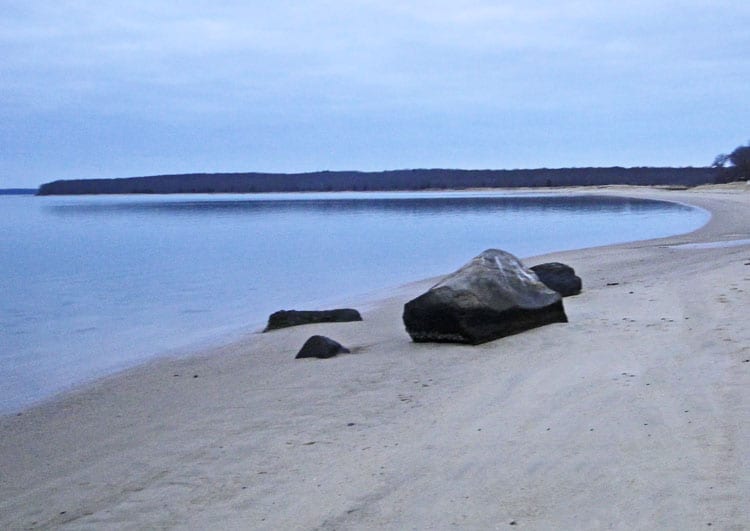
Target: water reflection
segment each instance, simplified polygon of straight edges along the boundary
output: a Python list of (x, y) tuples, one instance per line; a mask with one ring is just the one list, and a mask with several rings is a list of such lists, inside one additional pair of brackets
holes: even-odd
[(466, 197), (413, 197), (339, 198), (332, 195), (331, 197), (297, 197), (289, 199), (254, 197), (238, 199), (207, 199), (171, 198), (156, 200), (140, 200), (130, 196), (126, 199), (97, 198), (44, 206), (53, 214), (67, 216), (125, 213), (133, 212), (141, 214), (170, 215), (185, 213), (192, 215), (250, 215), (276, 213), (337, 213), (382, 212), (405, 213), (428, 215), (488, 212), (498, 210), (510, 212), (526, 211), (545, 212), (578, 213), (594, 211), (604, 213), (672, 211), (691, 210), (689, 206), (656, 200), (595, 195), (533, 195)]

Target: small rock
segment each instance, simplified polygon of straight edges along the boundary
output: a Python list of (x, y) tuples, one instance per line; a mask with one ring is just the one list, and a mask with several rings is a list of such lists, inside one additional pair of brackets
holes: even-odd
[(342, 353), (350, 353), (350, 350), (346, 348), (336, 341), (325, 336), (316, 335), (309, 337), (294, 359), (309, 358), (314, 358), (325, 359), (330, 358)]
[(580, 277), (576, 276), (573, 268), (565, 264), (557, 262), (538, 264), (529, 268), (535, 272), (541, 282), (551, 289), (559, 293), (564, 297), (576, 295), (580, 293), (582, 288), (582, 282)]

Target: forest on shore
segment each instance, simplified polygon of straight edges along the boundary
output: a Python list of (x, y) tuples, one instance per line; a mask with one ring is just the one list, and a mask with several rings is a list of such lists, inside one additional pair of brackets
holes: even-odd
[(122, 194), (224, 193), (313, 192), (342, 191), (408, 191), (431, 190), (462, 190), (474, 188), (500, 188), (629, 185), (694, 186), (716, 182), (719, 168), (714, 167), (607, 167), (495, 170), (427, 169), (398, 170), (371, 172), (349, 171), (326, 171), (303, 173), (199, 173), (104, 179), (60, 180), (40, 185), (37, 195)]

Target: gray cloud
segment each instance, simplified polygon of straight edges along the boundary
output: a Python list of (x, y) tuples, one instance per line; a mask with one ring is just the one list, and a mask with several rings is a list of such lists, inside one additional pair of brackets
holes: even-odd
[(58, 177), (127, 175), (190, 170), (304, 170), (347, 168), (377, 169), (414, 166), (506, 167), (605, 164), (702, 164), (750, 135), (743, 128), (749, 117), (745, 98), (748, 63), (750, 7), (740, 1), (626, 1), (609, 4), (593, 1), (444, 1), (380, 2), (370, 1), (252, 2), (164, 1), (98, 2), (37, 0), (33, 2), (0, 1), (0, 61), (0, 139), (5, 147), (0, 162), (0, 186), (39, 182)]

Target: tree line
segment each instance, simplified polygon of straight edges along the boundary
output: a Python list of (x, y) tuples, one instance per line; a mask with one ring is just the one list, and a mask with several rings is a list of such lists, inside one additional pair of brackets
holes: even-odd
[(305, 173), (202, 173), (107, 179), (60, 180), (44, 184), (37, 190), (40, 195), (105, 194), (222, 193), (311, 192), (342, 191), (407, 191), (430, 190), (462, 190), (476, 188), (497, 188), (630, 185), (693, 186), (715, 182), (717, 167), (638, 167), (634, 168), (612, 167), (591, 167), (587, 168), (492, 170), (432, 169), (397, 170), (376, 172), (328, 171)]

